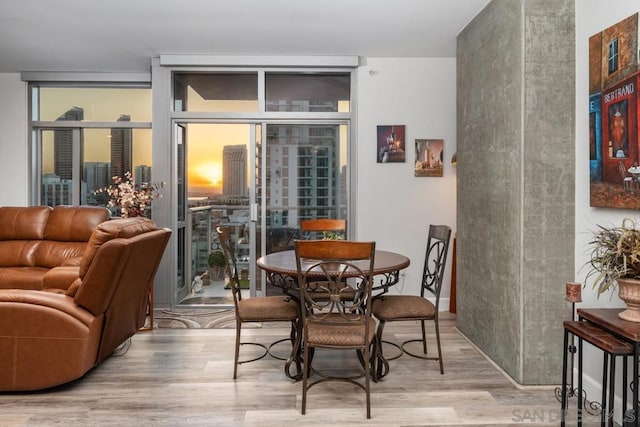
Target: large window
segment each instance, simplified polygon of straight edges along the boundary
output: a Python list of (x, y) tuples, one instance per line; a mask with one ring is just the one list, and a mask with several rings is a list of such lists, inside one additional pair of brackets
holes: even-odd
[[(94, 192), (111, 184), (113, 176), (122, 176), (129, 171), (138, 184), (151, 181), (152, 166), (151, 155), (151, 88), (130, 87), (60, 86), (32, 83), (30, 87), (31, 95), (32, 139), (35, 167), (33, 171), (32, 203), (53, 206), (64, 204), (101, 205), (106, 206), (107, 200), (104, 194)], [(120, 214), (114, 210), (114, 215)]]
[(618, 70), (618, 38), (612, 40), (609, 44), (608, 51), (608, 73), (611, 74)]

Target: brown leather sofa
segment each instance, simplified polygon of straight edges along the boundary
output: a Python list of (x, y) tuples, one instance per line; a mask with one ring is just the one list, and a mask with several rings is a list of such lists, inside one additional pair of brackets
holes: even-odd
[[(148, 293), (171, 233), (169, 229), (157, 228), (154, 222), (145, 218), (116, 219), (99, 223), (83, 246), (81, 256), (57, 256), (66, 259), (63, 263), (38, 261), (54, 254), (55, 250), (45, 250), (46, 255), (41, 252), (40, 245), (51, 237), (62, 238), (46, 226), (43, 233), (30, 235), (5, 231), (6, 217), (0, 212), (0, 254), (2, 269), (11, 269), (0, 277), (0, 384), (0, 391), (27, 391), (53, 387), (81, 377), (107, 357), (143, 325), (146, 315)], [(57, 268), (67, 269), (65, 280), (50, 280), (46, 278)], [(9, 258), (22, 259), (20, 254), (30, 260), (29, 265), (6, 267)], [(30, 211), (38, 220), (33, 220), (34, 228), (41, 228), (43, 214)], [(72, 234), (65, 234), (67, 242), (77, 242)], [(31, 271), (41, 279), (24, 279)], [(69, 286), (62, 285), (65, 281), (73, 278), (75, 273), (75, 278)], [(69, 222), (63, 221), (61, 226), (73, 229)], [(14, 280), (22, 287), (9, 288)], [(69, 255), (76, 255), (75, 249), (69, 249)], [(5, 253), (14, 248), (14, 254)]]
[(79, 206), (58, 206), (54, 208), (46, 206), (34, 206), (32, 207), (0, 207), (0, 289), (29, 289), (40, 290), (48, 288), (67, 289), (78, 276), (80, 260), (85, 250), (88, 241), (97, 226), (110, 218), (110, 211), (103, 207)]

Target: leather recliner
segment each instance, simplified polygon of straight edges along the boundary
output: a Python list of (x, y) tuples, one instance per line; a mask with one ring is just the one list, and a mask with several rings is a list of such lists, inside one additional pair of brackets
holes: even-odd
[(93, 232), (86, 245), (77, 269), (77, 277), (67, 289), (54, 288), (34, 289), (0, 289), (0, 391), (23, 391), (43, 389), (66, 383), (81, 377), (111, 354), (113, 350), (134, 334), (145, 323), (148, 293), (171, 233), (169, 229), (156, 227), (154, 222), (146, 218), (129, 218), (101, 222)]

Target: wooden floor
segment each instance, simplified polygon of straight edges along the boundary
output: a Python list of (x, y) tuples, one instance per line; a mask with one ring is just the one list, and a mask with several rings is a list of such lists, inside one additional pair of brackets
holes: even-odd
[[(300, 415), (301, 384), (284, 377), (281, 361), (270, 358), (239, 366), (239, 379), (232, 381), (232, 358), (235, 329), (160, 329), (135, 335), (128, 353), (121, 356), (112, 356), (80, 380), (56, 389), (35, 393), (0, 393), (0, 426), (107, 426), (287, 426), (291, 425), (340, 426), (374, 425), (385, 426), (436, 426), (559, 425), (560, 408), (552, 387), (523, 390), (516, 387), (499, 372), (455, 330), (455, 318), (449, 314), (442, 327), (445, 374), (440, 374), (436, 362), (419, 360), (406, 355), (391, 362), (391, 374), (379, 383), (371, 383), (372, 419), (366, 420), (364, 393), (354, 386), (341, 383), (320, 384), (309, 391), (307, 415)], [(264, 327), (242, 330), (246, 339), (269, 342), (288, 333), (287, 327), (264, 325)], [(418, 323), (397, 323), (388, 325), (385, 331), (390, 340), (404, 340), (419, 333)], [(335, 365), (355, 358), (352, 352), (337, 355), (317, 352), (315, 362)], [(240, 354), (246, 356), (253, 351), (245, 345)], [(278, 349), (285, 353), (287, 349), (284, 345)], [(388, 355), (394, 349), (387, 347)]]

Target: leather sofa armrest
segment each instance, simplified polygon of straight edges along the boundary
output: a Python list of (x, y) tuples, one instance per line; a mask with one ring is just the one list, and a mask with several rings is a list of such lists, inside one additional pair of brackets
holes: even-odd
[(43, 279), (43, 289), (54, 289), (67, 290), (75, 280), (79, 278), (79, 273), (80, 267), (79, 266), (69, 266), (55, 267), (46, 272)]

